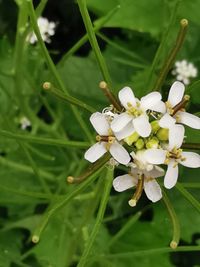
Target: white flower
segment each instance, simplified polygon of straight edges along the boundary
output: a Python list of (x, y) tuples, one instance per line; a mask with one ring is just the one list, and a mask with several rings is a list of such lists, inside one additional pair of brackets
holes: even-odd
[(117, 141), (110, 128), (110, 123), (109, 118), (104, 115), (104, 114), (98, 112), (91, 114), (90, 121), (94, 128), (99, 135), (97, 137), (97, 141), (99, 141), (87, 150), (84, 155), (85, 159), (93, 163), (106, 153), (108, 151), (109, 151), (113, 158), (118, 162), (122, 164), (128, 164), (130, 160), (131, 159), (129, 154), (123, 146)]
[(184, 166), (192, 168), (196, 168), (200, 167), (200, 157), (197, 153), (191, 152), (182, 152), (181, 146), (184, 138), (184, 127), (181, 125), (176, 125), (172, 126), (173, 130), (169, 132), (169, 143), (168, 148), (167, 150), (159, 149), (149, 149), (145, 151), (144, 156), (147, 161), (152, 164), (166, 164), (168, 165), (166, 175), (165, 173), (164, 182), (164, 186), (169, 189), (173, 187), (176, 183), (178, 178), (178, 165), (179, 163)]
[(172, 72), (173, 75), (175, 75), (177, 80), (182, 82), (187, 85), (190, 83), (190, 78), (194, 78), (197, 77), (198, 71), (196, 67), (191, 63), (185, 60), (181, 60), (183, 61), (178, 61), (175, 63), (175, 67)]
[[(53, 22), (49, 22), (47, 18), (41, 17), (39, 17), (37, 21), (38, 26), (41, 34), (42, 39), (47, 43), (50, 43), (51, 41), (50, 36), (53, 36), (55, 33), (56, 24)], [(37, 42), (37, 38), (35, 34), (36, 33), (30, 33), (27, 37), (27, 41), (33, 44)]]
[(146, 113), (147, 110), (151, 110), (159, 112), (165, 112), (165, 106), (161, 99), (161, 94), (157, 92), (153, 92), (143, 97), (142, 97), (140, 101), (135, 97), (133, 92), (130, 87), (125, 87), (120, 90), (118, 95), (120, 101), (122, 105), (126, 110), (126, 112), (122, 113), (115, 118), (113, 120), (111, 124), (111, 128), (115, 134), (118, 139), (120, 140), (129, 136), (136, 131), (141, 137), (148, 137), (151, 132), (151, 126), (149, 122), (149, 119)]
[[(140, 151), (135, 154), (133, 151), (131, 154), (134, 160), (134, 164), (130, 165), (131, 167), (132, 165), (131, 172), (128, 174), (116, 177), (113, 182), (113, 186), (116, 191), (121, 192), (130, 188), (137, 186), (139, 180), (144, 176), (144, 185), (143, 183), (144, 190), (149, 200), (153, 202), (155, 202), (161, 199), (162, 198), (162, 194), (161, 189), (159, 185), (156, 181), (155, 178), (160, 177), (164, 175), (164, 170), (157, 166), (149, 165), (145, 160), (143, 156), (144, 152), (145, 151)], [(137, 201), (138, 200), (132, 198), (129, 202), (130, 207), (131, 206), (135, 206)]]
[(163, 128), (168, 128), (170, 129), (176, 122), (179, 123), (184, 124), (195, 129), (200, 129), (200, 118), (194, 115), (184, 111), (179, 110), (175, 115), (173, 115), (174, 109), (176, 106), (180, 104), (183, 100), (185, 88), (184, 84), (178, 81), (177, 81), (172, 84), (172, 85), (169, 92), (168, 99), (166, 103), (167, 111), (162, 117), (159, 122), (159, 125)]
[(28, 127), (32, 126), (31, 125), (31, 124), (30, 120), (26, 117), (25, 116), (21, 118), (20, 121), (21, 129), (24, 130)]

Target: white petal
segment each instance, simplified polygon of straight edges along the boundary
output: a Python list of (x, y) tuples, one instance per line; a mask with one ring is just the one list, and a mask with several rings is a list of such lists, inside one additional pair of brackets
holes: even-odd
[(160, 200), (162, 197), (162, 193), (161, 189), (159, 185), (155, 180), (153, 180), (146, 182), (145, 180), (144, 185), (144, 190), (149, 200), (153, 201), (151, 202), (156, 202)]
[(173, 126), (169, 129), (169, 150), (171, 150), (175, 147), (176, 148), (180, 148), (181, 144), (182, 145), (184, 137), (185, 130), (183, 126), (181, 125), (177, 125), (177, 124)]
[(149, 109), (150, 110), (152, 110), (157, 103), (161, 100), (161, 94), (158, 92), (152, 92), (146, 95), (147, 96), (142, 97), (140, 102), (141, 104), (141, 109), (145, 110), (145, 111)]
[(150, 178), (155, 178), (164, 176), (164, 172), (165, 173), (163, 169), (157, 166), (153, 166), (155, 167), (151, 170), (149, 171), (144, 171), (144, 173), (145, 177)]
[(115, 137), (120, 141), (121, 140), (129, 136), (135, 132), (132, 122), (129, 122), (122, 130), (118, 132), (114, 132)]
[(159, 101), (152, 109), (154, 111), (159, 112), (164, 114), (166, 111), (166, 106), (164, 102), (163, 101)]
[(132, 121), (136, 132), (141, 136), (144, 137), (148, 137), (150, 135), (151, 131), (151, 126), (149, 122), (148, 117), (145, 115), (140, 115), (140, 116), (132, 120), (134, 121)]
[(192, 152), (182, 152), (182, 156), (186, 159), (184, 161), (180, 161), (178, 162), (184, 166), (192, 168), (199, 168), (200, 166), (200, 155), (196, 153)]
[(102, 143), (97, 143), (92, 146), (85, 152), (84, 157), (84, 158), (92, 163), (99, 159), (100, 157), (104, 155), (107, 151), (105, 147), (106, 142), (100, 142)]
[(110, 146), (110, 150), (109, 150), (111, 155), (112, 155), (115, 160), (122, 164), (127, 165), (131, 159), (129, 154), (123, 146), (116, 142)]
[(133, 118), (133, 117), (124, 112), (124, 113), (121, 114), (115, 118), (114, 119), (111, 124), (111, 128), (114, 132), (118, 132), (122, 130)]
[(107, 136), (108, 135), (108, 131), (110, 127), (108, 122), (103, 114), (99, 112), (96, 112), (92, 114), (90, 118), (90, 121), (96, 131), (99, 135)]
[(185, 112), (181, 112), (181, 111), (177, 113), (178, 119), (178, 123), (181, 123), (186, 125), (192, 128), (196, 129), (200, 129), (200, 118), (192, 114)]
[(176, 120), (171, 116), (167, 113), (165, 113), (162, 117), (159, 122), (160, 127), (164, 128), (168, 128), (168, 129), (176, 123)]
[(174, 160), (170, 160), (169, 165), (168, 163), (168, 168), (166, 172), (166, 174), (164, 180), (164, 186), (168, 189), (170, 189), (175, 186), (176, 183), (178, 178), (178, 165), (176, 164)]
[(128, 103), (129, 103), (133, 106), (135, 107), (136, 105), (136, 100), (133, 92), (130, 87), (125, 87), (119, 91), (118, 96), (121, 103), (127, 110), (128, 108)]
[(134, 177), (128, 174), (120, 176), (119, 176), (114, 179), (113, 181), (113, 185), (114, 189), (118, 192), (121, 192), (133, 187), (137, 184), (137, 179)]
[(147, 149), (144, 153), (144, 157), (146, 161), (152, 164), (163, 164), (165, 162), (167, 151), (160, 149)]
[(178, 81), (177, 81), (173, 83), (170, 89), (168, 97), (168, 100), (172, 107), (173, 107), (179, 103), (182, 99), (184, 94), (185, 88), (184, 84)]

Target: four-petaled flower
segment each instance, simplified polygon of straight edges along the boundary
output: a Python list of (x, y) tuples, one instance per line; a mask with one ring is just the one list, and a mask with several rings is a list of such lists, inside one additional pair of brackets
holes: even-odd
[[(174, 82), (170, 89), (167, 102), (166, 103), (166, 112), (161, 118), (159, 122), (159, 124), (162, 128), (166, 128), (170, 129), (170, 127), (174, 125), (176, 122), (179, 123), (184, 124), (192, 128), (196, 129), (200, 129), (200, 118), (194, 115), (184, 111), (181, 111), (181, 104), (185, 105), (185, 100), (186, 102), (188, 97), (187, 94), (184, 98), (185, 87), (184, 84), (178, 81)], [(177, 113), (176, 109), (178, 109)]]
[(127, 165), (131, 159), (128, 152), (126, 150), (117, 140), (115, 136), (114, 136), (110, 127), (110, 122), (108, 116), (98, 112), (91, 114), (90, 121), (94, 128), (99, 135), (97, 135), (96, 139), (98, 142), (88, 149), (85, 153), (84, 158), (93, 163), (106, 153), (108, 151), (109, 151), (113, 158), (118, 162), (122, 164)]
[(165, 164), (168, 166), (167, 169), (164, 179), (164, 186), (169, 189), (173, 187), (176, 183), (178, 178), (178, 165), (179, 163), (184, 166), (192, 168), (196, 168), (200, 167), (200, 157), (197, 153), (191, 152), (183, 152), (180, 148), (182, 144), (184, 137), (184, 127), (181, 125), (176, 125), (172, 126), (172, 131), (169, 132), (169, 144), (167, 149), (166, 150), (162, 149), (147, 149), (144, 154), (144, 159), (145, 157), (146, 161), (152, 164)]
[(191, 63), (185, 60), (181, 60), (183, 61), (179, 61), (175, 62), (175, 67), (172, 72), (172, 74), (176, 76), (176, 78), (178, 81), (182, 81), (185, 85), (188, 85), (190, 82), (190, 78), (194, 78), (197, 77), (198, 71), (196, 67)]
[[(145, 151), (138, 151), (136, 154), (132, 151), (131, 155), (133, 158), (133, 163), (130, 163), (131, 169), (130, 173), (120, 176), (116, 177), (113, 181), (113, 186), (116, 191), (121, 192), (133, 187), (136, 187), (141, 179), (143, 179), (143, 185), (142, 185), (146, 194), (147, 198), (153, 202), (155, 202), (159, 201), (162, 197), (162, 192), (160, 187), (155, 178), (160, 177), (164, 175), (164, 170), (161, 168), (157, 166), (148, 164), (145, 160), (143, 155)], [(131, 206), (135, 206), (137, 201), (137, 196), (135, 200), (133, 197), (129, 202), (130, 207)]]
[(125, 87), (119, 91), (119, 99), (122, 105), (126, 111), (122, 113), (114, 118), (111, 124), (111, 128), (119, 140), (123, 139), (127, 137), (136, 132), (142, 137), (148, 137), (151, 132), (151, 126), (149, 122), (149, 118), (147, 114), (147, 110), (151, 110), (163, 113), (165, 110), (165, 106), (161, 99), (161, 94), (157, 92), (153, 92), (143, 97), (142, 97), (140, 101), (135, 97), (133, 92), (130, 87)]

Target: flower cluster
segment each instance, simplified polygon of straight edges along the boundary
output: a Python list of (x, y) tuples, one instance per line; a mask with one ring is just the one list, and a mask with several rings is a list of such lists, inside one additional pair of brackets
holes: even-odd
[[(97, 142), (85, 152), (85, 159), (93, 163), (109, 151), (115, 162), (125, 165), (129, 168), (128, 174), (116, 177), (113, 182), (114, 189), (119, 192), (126, 190), (132, 187), (136, 187), (134, 195), (129, 201), (129, 206), (135, 206), (142, 193), (143, 188), (148, 198), (154, 203), (162, 198), (162, 194), (161, 189), (155, 178), (164, 176), (164, 186), (169, 189), (176, 184), (178, 176), (178, 164), (192, 168), (200, 167), (200, 156), (193, 152), (186, 152), (181, 149), (184, 139), (185, 129), (183, 124), (196, 129), (200, 129), (200, 118), (185, 111), (184, 108), (190, 96), (184, 95), (185, 88), (183, 83), (177, 81), (171, 86), (167, 101), (163, 102), (160, 92), (153, 92), (148, 94), (140, 99), (136, 98), (131, 88), (125, 87), (118, 92), (119, 100), (122, 107), (121, 111), (117, 110), (112, 106), (103, 110), (102, 113), (96, 112), (90, 116), (90, 121), (97, 133), (96, 140)], [(167, 172), (157, 165), (167, 165)]]
[[(39, 17), (37, 21), (38, 26), (41, 34), (41, 36), (44, 42), (49, 43), (51, 43), (51, 41), (50, 37), (54, 35), (55, 33), (56, 24), (53, 22), (49, 22), (49, 20), (48, 19), (43, 17)], [(37, 38), (35, 34), (35, 33), (31, 32), (27, 37), (27, 41), (33, 44), (37, 42)]]
[(188, 85), (190, 82), (190, 78), (194, 78), (197, 77), (198, 71), (196, 67), (191, 63), (185, 60), (181, 60), (183, 61), (179, 61), (175, 62), (175, 66), (173, 70), (172, 71), (172, 75), (176, 76), (176, 78), (177, 80), (182, 82), (186, 85)]

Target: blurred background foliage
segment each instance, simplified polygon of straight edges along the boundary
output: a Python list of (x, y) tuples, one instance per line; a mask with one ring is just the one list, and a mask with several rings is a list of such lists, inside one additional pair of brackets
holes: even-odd
[[(95, 221), (96, 214), (103, 188), (104, 175), (97, 181), (76, 197), (50, 220), (37, 246), (31, 243), (31, 236), (39, 223), (46, 209), (51, 206), (61, 197), (74, 191), (77, 185), (67, 185), (65, 178), (69, 175), (80, 175), (88, 165), (83, 158), (84, 149), (36, 144), (6, 137), (1, 131), (0, 141), (0, 267), (18, 266), (51, 267), (76, 266)], [(125, 85), (130, 85), (139, 98), (148, 91), (152, 90), (162, 65), (175, 41), (179, 26), (180, 19), (185, 18), (189, 20), (189, 28), (184, 44), (176, 59), (186, 59), (194, 64), (200, 71), (200, 34), (200, 0), (153, 0), (149, 1), (121, 0), (87, 0), (87, 5), (94, 25), (98, 26), (109, 12), (119, 4), (120, 7), (97, 34), (100, 47), (110, 72), (115, 93)], [(17, 27), (18, 7), (14, 0), (0, 0), (0, 129), (19, 134), (49, 138), (88, 141), (68, 105), (43, 91), (42, 84), (46, 81), (56, 83), (47, 65), (39, 45), (25, 44), (17, 66), (15, 64), (15, 39)], [(127, 266), (148, 267), (153, 266), (174, 267), (200, 267), (200, 252), (150, 253), (131, 253), (120, 258), (119, 253), (132, 252), (167, 247), (171, 241), (172, 227), (167, 211), (162, 202), (151, 205), (144, 195), (136, 208), (130, 208), (127, 203), (131, 192), (117, 193), (112, 190), (104, 220), (93, 246), (88, 266)], [(100, 111), (109, 104), (98, 87), (99, 82), (103, 79), (88, 41), (72, 54), (66, 52), (86, 33), (76, 1), (70, 0), (48, 0), (42, 15), (57, 23), (56, 33), (47, 47), (65, 86), (72, 95), (91, 105)], [(181, 245), (200, 245), (200, 214), (176, 188), (168, 193), (181, 224)], [(182, 168), (179, 181), (187, 186), (190, 193), (200, 202), (199, 170)], [(199, 112), (200, 98), (200, 87), (199, 76), (186, 88), (191, 96), (189, 110), (193, 113)], [(165, 98), (174, 78), (170, 72), (161, 90)], [(187, 129), (188, 142), (200, 142), (197, 131)], [(20, 119), (25, 115), (31, 122), (31, 126), (24, 131), (20, 128)], [(80, 109), (81, 115), (87, 123), (90, 114)], [(17, 83), (13, 75), (17, 68), (19, 72), (20, 81)], [(162, 44), (158, 57), (154, 60), (158, 47)], [(115, 176), (123, 171), (116, 169)], [(121, 236), (116, 234), (125, 229)], [(35, 8), (40, 1), (34, 1)], [(157, 63), (152, 68), (152, 62)]]

